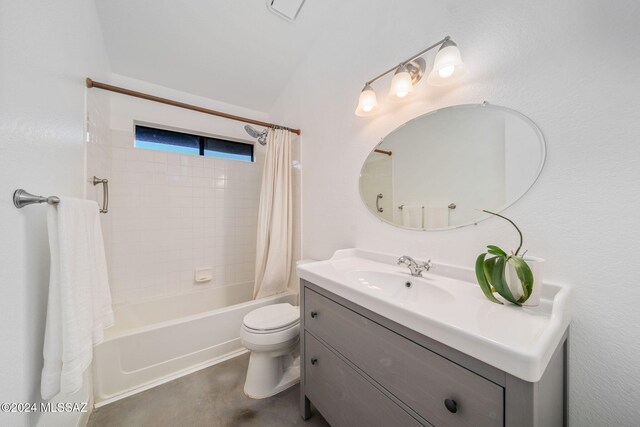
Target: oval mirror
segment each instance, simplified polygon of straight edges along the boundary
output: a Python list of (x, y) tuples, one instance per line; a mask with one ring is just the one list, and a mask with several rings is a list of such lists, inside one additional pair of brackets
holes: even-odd
[(541, 131), (531, 120), (513, 109), (486, 104), (479, 105), (463, 105), (448, 107), (422, 115), (404, 124), (385, 137), (367, 157), (361, 171), (359, 184), (362, 200), (371, 212), (379, 219), (400, 227), (419, 230), (443, 230), (476, 223), (489, 216), (478, 209), (500, 212), (523, 196), (540, 175), (545, 159), (545, 144)]

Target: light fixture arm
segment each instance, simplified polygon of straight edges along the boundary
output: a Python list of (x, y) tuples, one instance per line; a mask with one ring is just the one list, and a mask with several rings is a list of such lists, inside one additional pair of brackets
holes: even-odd
[(365, 83), (365, 87), (373, 83), (388, 74), (395, 71), (398, 67), (400, 65), (406, 64), (412, 61), (421, 56), (427, 52), (437, 47), (450, 40), (451, 38), (450, 36), (446, 36), (446, 37), (434, 44), (428, 47), (397, 65), (387, 70), (374, 78), (370, 80)]

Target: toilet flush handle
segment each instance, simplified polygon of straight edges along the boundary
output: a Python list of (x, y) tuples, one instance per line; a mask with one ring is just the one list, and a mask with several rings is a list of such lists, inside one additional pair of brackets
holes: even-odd
[(318, 315), (319, 314), (315, 311), (311, 311), (310, 314), (310, 315), (312, 318), (316, 318)]

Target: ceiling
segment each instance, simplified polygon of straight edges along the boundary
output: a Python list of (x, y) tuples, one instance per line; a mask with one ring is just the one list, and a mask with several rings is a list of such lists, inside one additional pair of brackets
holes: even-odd
[(113, 72), (178, 90), (265, 112), (269, 110), (278, 97), (296, 66), (305, 56), (306, 50), (318, 35), (325, 21), (330, 21), (338, 0), (307, 0), (295, 22), (291, 23), (268, 11), (264, 0), (96, 0), (100, 20)]

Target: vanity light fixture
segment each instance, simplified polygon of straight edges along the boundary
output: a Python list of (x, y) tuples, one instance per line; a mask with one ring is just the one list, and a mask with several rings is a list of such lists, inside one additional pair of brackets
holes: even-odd
[(374, 115), (378, 106), (377, 96), (371, 84), (388, 74), (394, 72), (389, 93), (388, 99), (395, 102), (401, 102), (409, 98), (416, 84), (421, 80), (426, 68), (426, 62), (421, 56), (434, 48), (440, 47), (434, 61), (434, 66), (427, 80), (429, 84), (436, 86), (442, 86), (453, 82), (466, 74), (467, 70), (461, 58), (460, 52), (455, 42), (451, 40), (450, 35), (423, 50), (392, 68), (366, 82), (360, 94), (358, 105), (355, 112), (358, 117)]
[(366, 84), (360, 93), (358, 106), (356, 110), (356, 115), (364, 117), (370, 115), (374, 114), (378, 104), (377, 99), (376, 93), (369, 84)]
[(392, 79), (389, 95), (401, 99), (405, 98), (413, 89), (413, 85), (412, 81), (411, 76), (405, 64), (401, 64), (396, 70)]
[(455, 42), (449, 39), (442, 44), (435, 57), (433, 69), (427, 79), (428, 83), (435, 86), (442, 86), (454, 81), (465, 75), (467, 71), (466, 67), (462, 61), (460, 52)]

